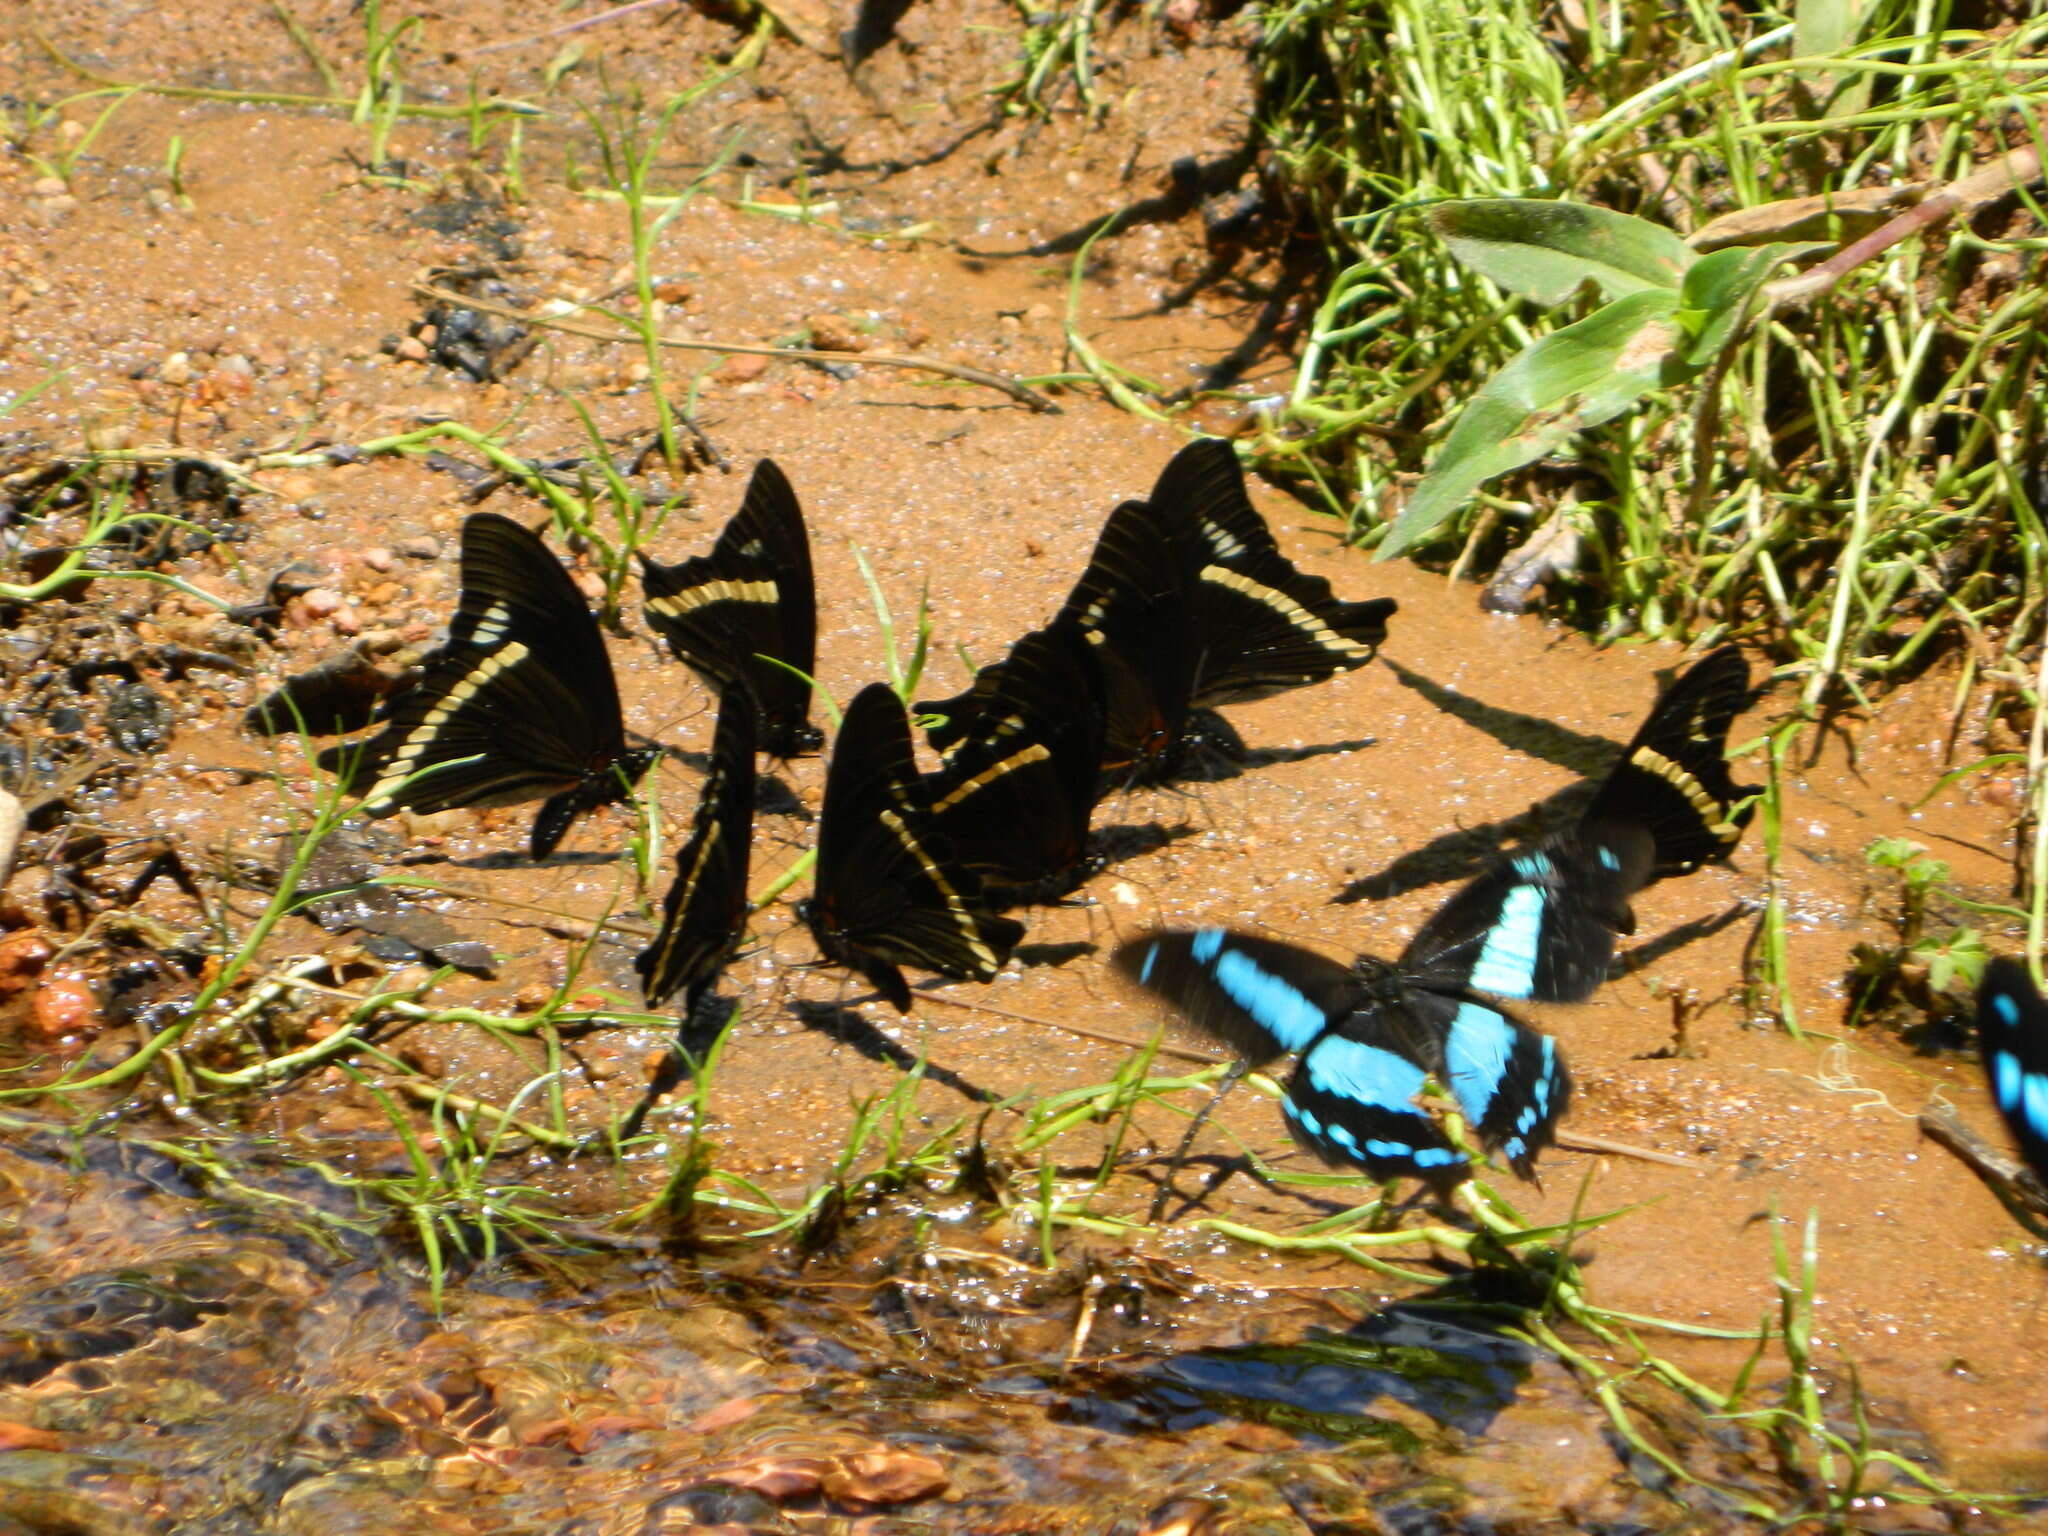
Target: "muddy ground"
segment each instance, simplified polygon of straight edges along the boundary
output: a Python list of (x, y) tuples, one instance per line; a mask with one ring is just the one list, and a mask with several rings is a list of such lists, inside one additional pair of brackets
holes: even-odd
[[(1732, 863), (1646, 892), (1624, 975), (1586, 1006), (1543, 1010), (1578, 1083), (1568, 1129), (1683, 1157), (1683, 1166), (1560, 1150), (1543, 1158), (1543, 1186), (1503, 1188), (1533, 1222), (1636, 1206), (1579, 1244), (1596, 1296), (1620, 1310), (1742, 1327), (1775, 1308), (1770, 1222), (1819, 1215), (1818, 1347), (1858, 1365), (1863, 1391), (1920, 1426), (1956, 1484), (2012, 1491), (2048, 1487), (2048, 1336), (2038, 1255), (1995, 1198), (1914, 1122), (1936, 1095), (2001, 1142), (1973, 1052), (1951, 1035), (1912, 1045), (1883, 1024), (1845, 1033), (1851, 946), (1896, 943), (1894, 886), (1861, 853), (1874, 837), (1908, 836), (1951, 863), (1956, 892), (1994, 902), (2010, 893), (2014, 785), (1982, 776), (1910, 808), (1988, 745), (1947, 664), (1814, 741), (1785, 784), (1785, 879), (1799, 1041), (1771, 1024), (1742, 984), (1766, 886), (1758, 827)], [(569, 37), (483, 51), (560, 18), (455, 0), (436, 6), (407, 60), (412, 100), (460, 102), (468, 84), (545, 103), (523, 140), (523, 197), (506, 197), (502, 126), (476, 168), (465, 123), (401, 121), (373, 169), (368, 126), (296, 106), (136, 96), (92, 133), (103, 100), (71, 104), (0, 160), (0, 399), (59, 376), (4, 420), (8, 470), (93, 447), (176, 447), (225, 458), (368, 441), (438, 418), (501, 431), (511, 451), (537, 460), (586, 450), (573, 400), (621, 441), (652, 426), (644, 361), (628, 348), (554, 334), (496, 383), (409, 356), (422, 270), (494, 262), (529, 302), (593, 297), (630, 275), (622, 209), (588, 194), (595, 149), (566, 102), (680, 84), (743, 31), (667, 8), (583, 32), (582, 65), (551, 91), (540, 75)], [(746, 1000), (709, 1102), (718, 1164), (790, 1199), (818, 1183), (844, 1141), (852, 1098), (890, 1088), (905, 1054), (932, 1064), (919, 1104), (934, 1127), (977, 1108), (962, 1089), (1035, 1097), (1109, 1079), (1127, 1053), (1008, 1015), (1146, 1036), (1158, 1016), (1110, 979), (1106, 950), (1147, 923), (1232, 922), (1323, 947), (1389, 955), (1492, 846), (1542, 825), (1529, 811), (1604, 765), (1683, 657), (1674, 647), (1594, 647), (1542, 618), (1483, 615), (1470, 585), (1340, 548), (1341, 525), (1254, 483), (1286, 550), (1346, 594), (1400, 601), (1380, 665), (1229, 713), (1254, 757), (1241, 773), (1106, 802), (1097, 824), (1166, 829), (1086, 887), (1086, 904), (1033, 914), (1026, 959), (989, 986), (940, 984), (903, 1020), (812, 958), (786, 904), (765, 914), (727, 984)], [(1098, 90), (1116, 105), (1103, 124), (991, 114), (989, 89), (1014, 73), (1015, 13), (972, 2), (920, 6), (861, 78), (787, 38), (677, 121), (654, 182), (677, 187), (722, 147), (735, 157), (661, 235), (656, 262), (678, 335), (759, 346), (800, 335), (1023, 375), (1062, 373), (1071, 255), (1042, 246), (1170, 185), (1173, 162), (1234, 147), (1249, 103), (1243, 19), (1174, 32), (1134, 15), (1117, 30)], [(852, 550), (869, 560), (901, 632), (929, 594), (935, 694), (1055, 609), (1109, 507), (1146, 489), (1182, 435), (1069, 389), (1055, 414), (909, 370), (731, 358), (674, 352), (670, 378), (716, 456), (652, 546), (666, 560), (703, 549), (761, 455), (786, 468), (809, 514), (821, 588), (820, 682), (840, 701), (884, 671), (883, 638)], [(80, 601), (15, 612), (13, 635), (100, 624), (66, 643), (130, 653), (176, 714), (165, 750), (122, 755), (85, 688), (85, 749), (120, 759), (112, 788), (82, 794), (72, 816), (120, 838), (166, 836), (200, 872), (275, 859), (273, 839), (310, 801), (300, 747), (242, 733), (241, 710), (271, 682), (360, 636), (418, 646), (449, 611), (465, 481), (425, 461), (378, 457), (257, 472), (226, 540), (161, 567), (233, 604), (253, 602), (291, 561), (314, 568), (267, 640), (175, 594), (103, 581)], [(622, 812), (592, 815), (542, 868), (525, 860), (523, 808), (390, 822), (411, 873), (485, 894), (435, 907), (504, 957), (491, 978), (451, 977), (432, 1001), (518, 1013), (559, 983), (579, 942), (547, 930), (659, 898), (633, 888)], [(1215, 254), (1195, 213), (1140, 225), (1098, 246), (1078, 290), (1079, 327), (1105, 357), (1152, 377), (1190, 383), (1238, 349), (1260, 314), (1260, 257), (1189, 293)], [(58, 0), (33, 19), (71, 58), (108, 78), (316, 94), (321, 80), (267, 9), (224, 0), (143, 9)], [(708, 745), (713, 713), (701, 687), (658, 649), (631, 605), (612, 645), (630, 727), (692, 754)], [(265, 1126), (367, 1168), (396, 1149), (365, 1094), (335, 1072), (273, 1101)], [(1279, 1263), (1183, 1223), (1137, 1245), (1221, 1281), (1322, 1290), (1373, 1284), (1337, 1261)], [(565, 1093), (580, 1125), (629, 1105), (663, 1037), (645, 1028), (582, 1037)], [(406, 1042), (461, 1092), (500, 1100), (531, 1075), (531, 1059), (450, 1025)], [(10, 1067), (43, 1052), (111, 1064), (130, 1039), (88, 1010), (37, 1032), (30, 988), (0, 1018)], [(536, 1162), (519, 1174), (597, 1207), (651, 1196), (666, 1165), (652, 1152), (622, 1164)], [(18, 18), (0, 56), (9, 113), (86, 89)], [(1284, 1230), (1318, 1208), (1237, 1177), (1204, 1209)], [(1187, 424), (1218, 430), (1289, 380), (1287, 357), (1267, 354)], [(361, 79), (361, 21), (336, 1), (301, 18), (345, 82)], [(52, 702), (12, 660), (9, 732), (30, 756), (53, 735)], [(1220, 1116), (1233, 1135), (1297, 1168), (1272, 1105), (1240, 1092)], [(794, 812), (758, 820), (757, 885), (809, 847), (814, 825)], [(632, 938), (597, 946), (582, 982), (630, 995)], [(697, 773), (671, 760), (654, 781), (671, 831), (693, 807)], [(39, 863), (17, 875), (10, 920), (50, 925)], [(1665, 1351), (1707, 1379), (1727, 1379), (1741, 1352), (1699, 1343)], [(142, 908), (178, 931), (198, 927), (190, 898), (160, 882)], [(109, 959), (89, 945), (38, 984), (104, 980)], [(746, 199), (836, 204), (817, 226), (738, 206)], [(865, 1029), (816, 1028), (801, 1002), (851, 1005)], [(1102, 1209), (1140, 1216), (1152, 1183), (1118, 1180)], [(815, 812), (823, 768), (811, 758), (780, 777)], [(166, 675), (166, 642), (237, 661)], [(272, 940), (277, 959), (333, 942), (296, 923)], [(1786, 689), (1737, 723), (1743, 745), (1787, 707)], [(56, 1248), (35, 1261), (50, 1282), (97, 1260)], [(263, 895), (208, 885), (245, 927)], [(503, 489), (480, 504), (538, 523), (537, 505)], [(1675, 1051), (1672, 996), (1698, 1003)], [(1160, 1114), (1140, 1132), (1169, 1144), (1180, 1122)], [(47, 859), (63, 827), (32, 835), (30, 857)], [(1079, 1162), (1100, 1153), (1094, 1128), (1071, 1139)]]

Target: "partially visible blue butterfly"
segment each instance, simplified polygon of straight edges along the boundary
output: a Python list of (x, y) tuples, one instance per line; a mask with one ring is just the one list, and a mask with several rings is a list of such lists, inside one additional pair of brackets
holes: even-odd
[[(1468, 1162), (1416, 1098), (1430, 1076), (1449, 1089), (1483, 1148), (1496, 1152), (1526, 1178), (1570, 1100), (1569, 1077), (1554, 1041), (1467, 992), (1458, 979), (1426, 969), (1432, 957), (1418, 953), (1435, 920), (1395, 965), (1362, 956), (1349, 967), (1287, 943), (1223, 928), (1159, 931), (1119, 947), (1112, 959), (1119, 970), (1169, 1002), (1254, 1068), (1290, 1051), (1300, 1054), (1282, 1108), (1296, 1139), (1327, 1162), (1354, 1165), (1380, 1180), (1414, 1176), (1444, 1194), (1467, 1176)], [(1497, 969), (1503, 982), (1531, 985), (1541, 963), (1533, 948), (1494, 925), (1495, 941), (1480, 944), (1479, 967)]]
[(1977, 996), (1977, 1018), (1982, 1055), (1995, 1100), (2027, 1164), (2044, 1184), (2048, 1184), (2048, 1005), (2034, 985), (2025, 963), (2009, 957), (1996, 957), (1988, 962)]

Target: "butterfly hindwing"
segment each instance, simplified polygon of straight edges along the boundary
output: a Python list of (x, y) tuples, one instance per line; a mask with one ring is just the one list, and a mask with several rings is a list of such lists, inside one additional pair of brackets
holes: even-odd
[(1754, 812), (1754, 805), (1736, 805), (1758, 791), (1733, 782), (1726, 760), (1726, 739), (1733, 720), (1748, 700), (1748, 668), (1735, 646), (1723, 646), (1694, 663), (1664, 692), (1598, 791), (1581, 824), (1626, 823), (1647, 828), (1655, 845), (1649, 880), (1691, 872), (1704, 864), (1727, 858)]
[(362, 793), (362, 812), (377, 818), (406, 807), (422, 813), (553, 796), (536, 821), (532, 845), (536, 858), (547, 855), (578, 811), (622, 796), (652, 760), (652, 751), (627, 751), (617, 687), (603, 639), (578, 589), (538, 537), (507, 517), (481, 511), (464, 520), (461, 554), (461, 596), (446, 644), (427, 660), (418, 684), (388, 701), (380, 717), (381, 731), (368, 741), (324, 749), (319, 765), (343, 776), (345, 789)]
[(959, 859), (978, 873), (990, 902), (1011, 905), (1055, 899), (1088, 875), (1087, 843), (1102, 753), (1104, 714), (1100, 675), (1081, 633), (1072, 625), (1056, 625), (1028, 634), (1012, 648), (976, 716), (974, 731), (946, 753), (944, 770), (925, 781), (932, 814)]
[(1282, 1112), (1297, 1141), (1328, 1163), (1359, 1167), (1374, 1179), (1419, 1178), (1442, 1195), (1468, 1175), (1469, 1160), (1453, 1147), (1438, 1122), (1416, 1102), (1427, 1081), (1423, 1068), (1383, 1042), (1377, 1013), (1356, 1014), (1322, 1035), (1303, 1054), (1287, 1086)]
[(1023, 934), (1023, 925), (987, 911), (976, 874), (956, 860), (927, 808), (915, 768), (907, 717), (899, 697), (884, 684), (871, 684), (849, 706), (834, 744), (820, 817), (814, 896), (799, 909), (826, 959), (856, 969), (903, 1012), (909, 1008), (909, 992), (897, 966), (913, 964), (956, 979), (991, 981)]
[(711, 761), (689, 835), (677, 853), (677, 874), (665, 897), (663, 924), (655, 939), (635, 960), (649, 1006), (658, 1006), (679, 990), (685, 991), (684, 1014), (694, 1013), (701, 998), (710, 991), (743, 934), (749, 909), (747, 890), (756, 784), (756, 705), (743, 681), (728, 688), (722, 698), (711, 750)]
[(1449, 1011), (1441, 1030), (1441, 1075), (1482, 1147), (1500, 1154), (1521, 1177), (1532, 1177), (1535, 1154), (1553, 1142), (1555, 1125), (1570, 1103), (1570, 1080), (1555, 1042), (1549, 1036), (1520, 1023), (1501, 1010), (1473, 999), (1455, 1000), (1431, 995), (1431, 1004)]
[(1507, 999), (1576, 1003), (1590, 996), (1606, 977), (1618, 933), (1633, 930), (1626, 898), (1633, 892), (1631, 869), (1638, 861), (1625, 840), (1619, 845), (1572, 831), (1511, 856), (1456, 891), (1419, 929), (1402, 954), (1401, 970), (1437, 989), (1456, 992), (1468, 988)]
[(2044, 1184), (2048, 1184), (2048, 1008), (2023, 962), (2002, 955), (1989, 960), (1977, 995), (1977, 1018), (1981, 1050), (1993, 1097), (2027, 1164)]
[(1236, 451), (1223, 439), (1205, 438), (1188, 444), (1173, 457), (1155, 485), (1149, 503), (1182, 549), (1192, 637), (1201, 657), (1192, 702), (1203, 708), (1255, 699), (1322, 680), (1370, 661), (1386, 636), (1386, 620), (1397, 608), (1393, 599), (1340, 602), (1324, 579), (1298, 570), (1280, 551), (1266, 523), (1250, 502)]
[(746, 680), (758, 704), (758, 743), (773, 756), (787, 758), (815, 748), (823, 738), (808, 722), (817, 627), (815, 588), (808, 535), (800, 505), (785, 475), (771, 459), (757, 463), (740, 506), (709, 553), (667, 567), (641, 555), (647, 621), (712, 688), (722, 690), (736, 679)]

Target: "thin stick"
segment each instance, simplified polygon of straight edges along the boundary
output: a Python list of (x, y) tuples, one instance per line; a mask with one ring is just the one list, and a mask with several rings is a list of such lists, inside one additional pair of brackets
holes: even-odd
[(679, 0), (631, 0), (631, 3), (620, 5), (594, 15), (563, 23), (545, 30), (522, 37), (484, 45), (469, 51), (471, 57), (524, 46), (600, 24), (632, 13), (665, 5), (679, 3)]
[(1696, 1165), (1683, 1156), (1661, 1152), (1602, 1137), (1559, 1131), (1554, 1137), (1556, 1145), (1564, 1149), (1619, 1156), (1681, 1168), (1690, 1168)]
[[(1011, 1020), (1041, 1026), (1099, 1042), (1123, 1046), (1135, 1050), (1148, 1048), (1150, 1042), (1012, 1011), (984, 1003), (933, 993), (920, 991), (916, 995), (919, 1001), (937, 1003), (963, 1010), (981, 1012)], [(1219, 1065), (1225, 1058), (1167, 1044), (1158, 1046), (1158, 1054), (1201, 1065)]]
[[(995, 389), (1040, 413), (1059, 413), (1058, 405), (1011, 377), (961, 364), (887, 354), (773, 347), (730, 342), (684, 340), (663, 336), (656, 338), (660, 346), (680, 350), (766, 357), (780, 359), (903, 368), (930, 372)], [(418, 280), (411, 285), (414, 292), (451, 305), (602, 342), (641, 345), (640, 336), (538, 315), (442, 289)]]

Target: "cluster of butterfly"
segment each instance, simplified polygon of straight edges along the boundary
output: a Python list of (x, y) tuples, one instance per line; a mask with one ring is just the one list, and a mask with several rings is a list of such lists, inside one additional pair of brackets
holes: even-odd
[[(824, 956), (861, 974), (901, 1011), (910, 1006), (904, 964), (960, 979), (991, 980), (1025, 931), (1005, 910), (1059, 898), (1099, 868), (1087, 855), (1092, 811), (1106, 790), (1170, 773), (1201, 734), (1197, 712), (1319, 681), (1373, 658), (1394, 602), (1347, 602), (1284, 558), (1247, 496), (1235, 453), (1221, 440), (1199, 440), (1174, 456), (1147, 499), (1117, 506), (1062, 609), (951, 698), (916, 705), (942, 769), (918, 772), (907, 709), (887, 685), (865, 687), (848, 706), (827, 767), (813, 895), (798, 908)], [(1743, 660), (1727, 647), (1697, 662), (1666, 693), (1574, 827), (1506, 860), (1454, 894), (1392, 965), (1364, 956), (1348, 968), (1294, 945), (1219, 928), (1158, 932), (1118, 948), (1113, 963), (1254, 1066), (1291, 1051), (1301, 1055), (1283, 1106), (1296, 1138), (1325, 1159), (1448, 1187), (1467, 1164), (1417, 1098), (1428, 1075), (1447, 1086), (1483, 1145), (1526, 1174), (1569, 1100), (1569, 1078), (1552, 1040), (1512, 1018), (1497, 1001), (1580, 1001), (1603, 980), (1637, 889), (1729, 854), (1752, 809), (1726, 771), (1725, 735), (1749, 688)], [(582, 811), (624, 798), (661, 749), (627, 746), (613, 671), (597, 626), (569, 575), (536, 535), (494, 513), (465, 520), (458, 612), (416, 684), (382, 706), (375, 737), (321, 754), (370, 816), (545, 798), (529, 843), (544, 858)], [(647, 621), (721, 697), (708, 773), (656, 939), (636, 961), (652, 1005), (683, 992), (687, 1016), (705, 1003), (744, 933), (757, 752), (788, 759), (822, 743), (809, 721), (817, 612), (805, 519), (785, 476), (764, 460), (710, 554), (666, 567), (642, 556)]]

